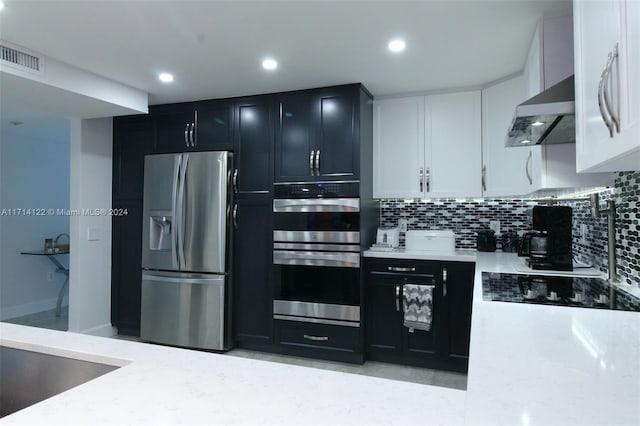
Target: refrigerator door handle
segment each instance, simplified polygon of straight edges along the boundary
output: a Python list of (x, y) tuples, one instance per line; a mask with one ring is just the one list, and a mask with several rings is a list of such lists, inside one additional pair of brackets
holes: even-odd
[(179, 219), (177, 207), (178, 190), (180, 183), (181, 159), (181, 155), (175, 156), (172, 185), (172, 210), (174, 226), (172, 228), (171, 233), (172, 263), (174, 268), (178, 269), (180, 261), (179, 258), (178, 243), (179, 239), (178, 235), (180, 231), (179, 223)]
[(220, 285), (221, 281), (224, 282), (224, 275), (216, 275), (211, 277), (201, 278), (174, 277), (172, 276), (158, 275), (146, 272), (144, 272), (142, 278), (145, 281), (165, 282), (169, 283), (182, 284), (215, 284)]
[(175, 213), (178, 215), (177, 228), (179, 229), (178, 236), (178, 249), (179, 269), (184, 269), (186, 266), (186, 262), (184, 250), (185, 234), (185, 184), (188, 165), (189, 154), (182, 154), (181, 175), (179, 182), (178, 197), (176, 209)]

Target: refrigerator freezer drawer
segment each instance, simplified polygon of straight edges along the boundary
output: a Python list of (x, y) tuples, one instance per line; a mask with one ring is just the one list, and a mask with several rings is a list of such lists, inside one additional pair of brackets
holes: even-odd
[(150, 272), (145, 271), (142, 275), (141, 335), (142, 340), (177, 346), (213, 350), (225, 350), (224, 326), (225, 322), (225, 275), (190, 274)]

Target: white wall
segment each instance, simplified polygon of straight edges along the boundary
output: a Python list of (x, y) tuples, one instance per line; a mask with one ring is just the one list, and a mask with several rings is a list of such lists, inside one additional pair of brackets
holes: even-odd
[[(70, 217), (71, 237), (69, 331), (108, 336), (113, 333), (110, 320), (111, 276), (111, 217), (107, 215), (92, 216), (83, 214)], [(111, 208), (112, 190), (112, 118), (107, 118), (85, 120), (73, 119), (71, 123), (71, 188), (70, 203), (71, 209), (107, 209)], [(89, 240), (90, 230), (96, 235)]]
[[(20, 251), (43, 250), (44, 238), (52, 238), (61, 233), (69, 233), (69, 219), (65, 216), (48, 215), (42, 216), (29, 216), (20, 211), (18, 215), (9, 215), (9, 209), (60, 209), (69, 207), (69, 121), (62, 119), (34, 119), (19, 126), (3, 125), (0, 134), (0, 217), (0, 303), (0, 320), (11, 318), (54, 308), (59, 290), (65, 278), (63, 274), (53, 274), (53, 281), (46, 277), (57, 268), (45, 257), (21, 255)], [(57, 256), (63, 264), (68, 265), (68, 255)]]

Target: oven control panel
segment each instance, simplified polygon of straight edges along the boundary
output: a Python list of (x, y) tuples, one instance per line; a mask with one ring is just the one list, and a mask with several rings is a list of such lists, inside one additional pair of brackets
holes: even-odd
[(355, 198), (359, 197), (359, 182), (354, 181), (352, 182), (323, 182), (301, 183), (296, 183), (278, 184), (274, 185), (274, 194), (275, 198)]

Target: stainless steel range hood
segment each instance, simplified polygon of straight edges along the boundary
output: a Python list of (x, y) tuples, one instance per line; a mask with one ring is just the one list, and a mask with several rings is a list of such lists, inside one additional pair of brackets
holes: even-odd
[(528, 146), (540, 144), (570, 143), (575, 142), (575, 112), (574, 77), (571, 76), (560, 82), (521, 104), (516, 107), (515, 116), (511, 124), (506, 140), (506, 147)]

